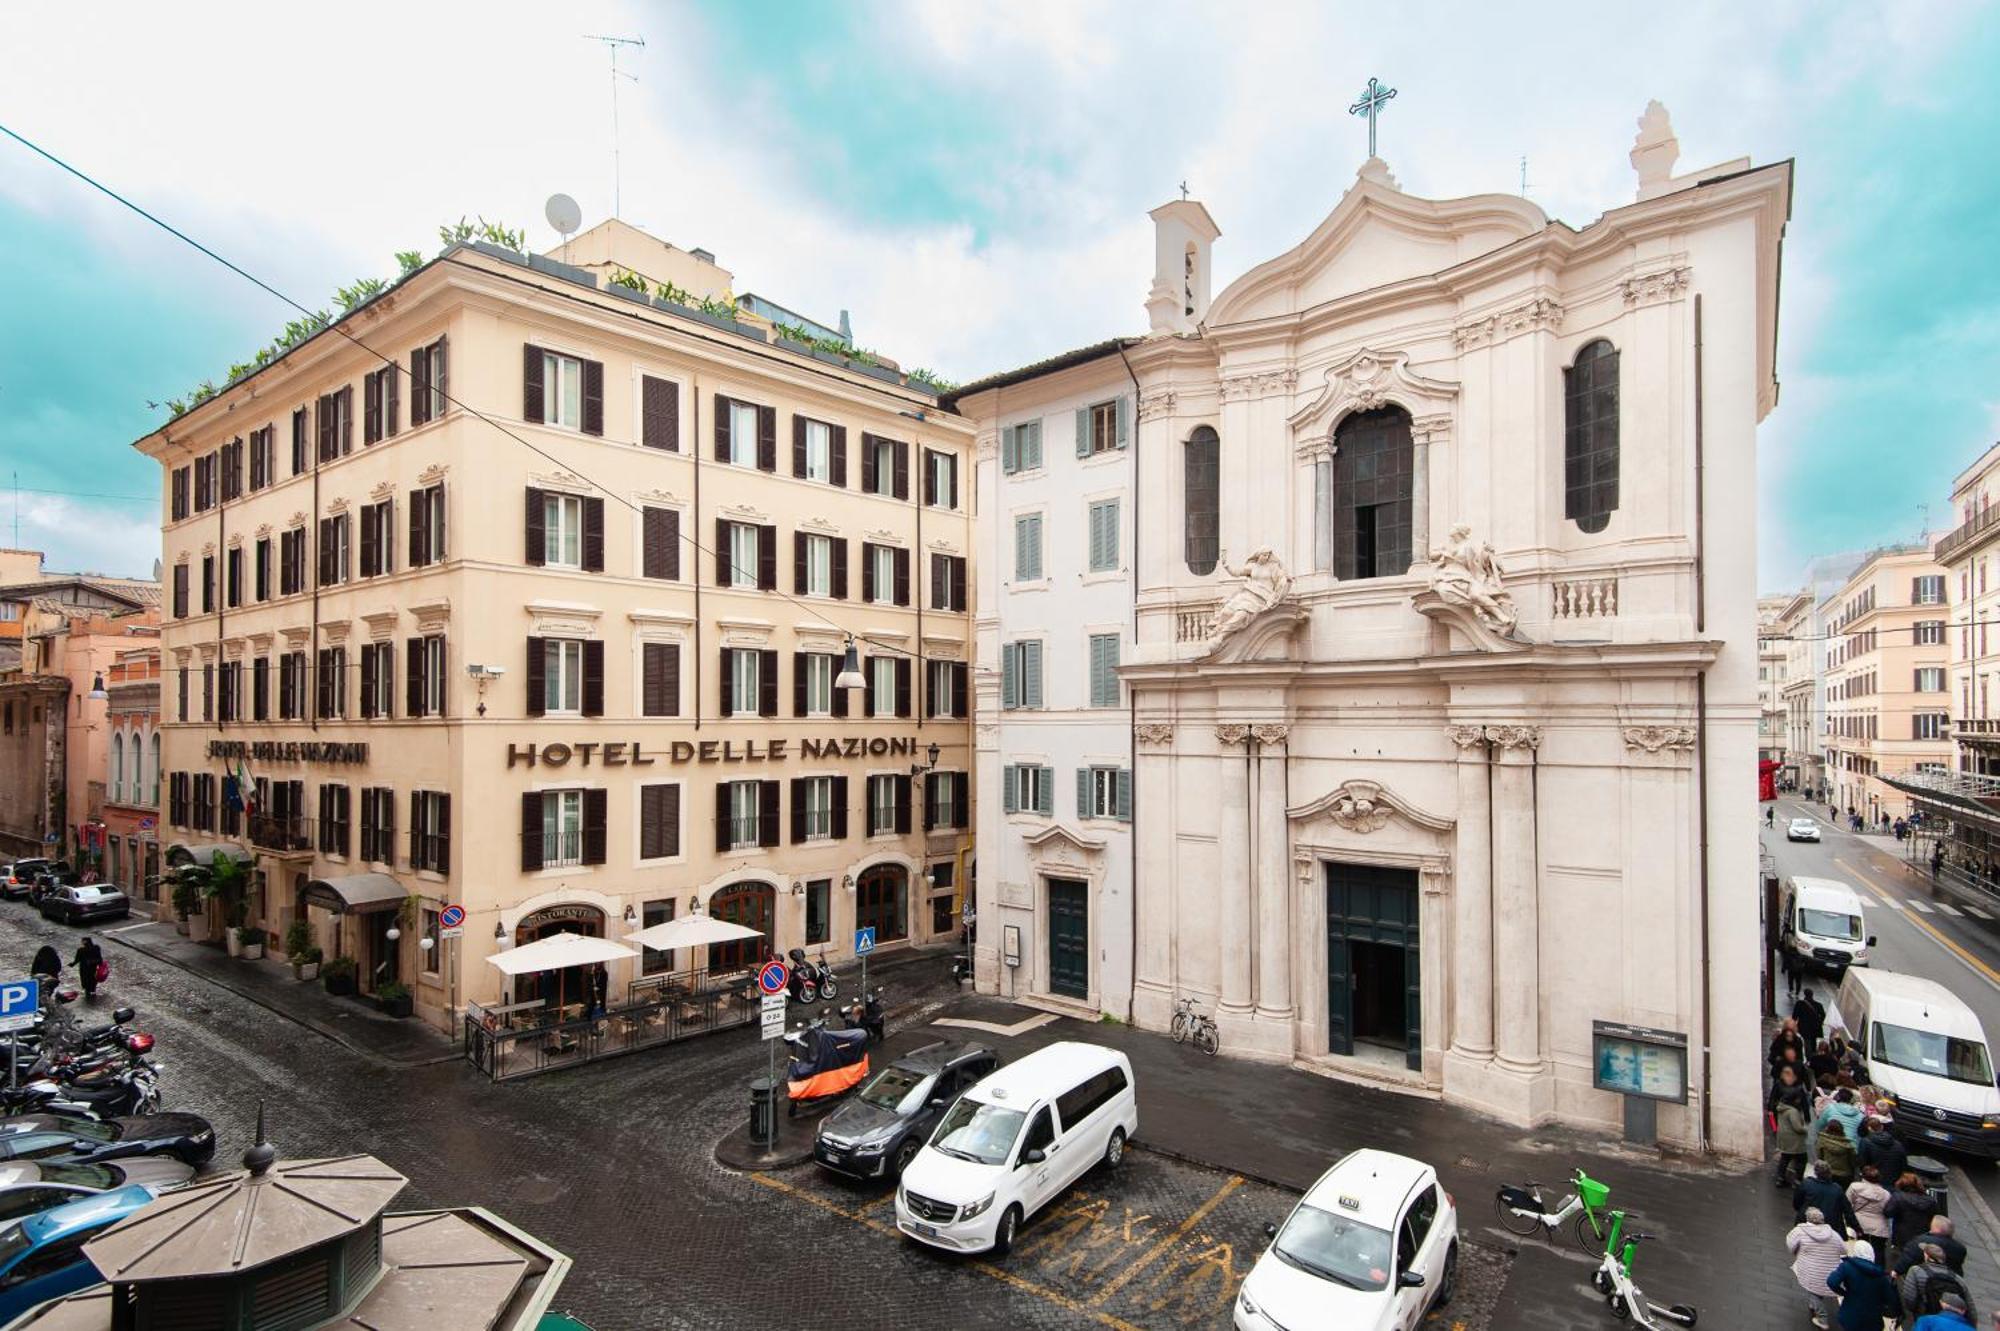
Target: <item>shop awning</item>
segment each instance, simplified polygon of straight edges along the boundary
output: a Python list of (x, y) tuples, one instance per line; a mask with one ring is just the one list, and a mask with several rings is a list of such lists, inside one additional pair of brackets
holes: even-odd
[(219, 855), (228, 855), (241, 864), (250, 864), (253, 860), (251, 853), (240, 845), (221, 843), (192, 845), (184, 843), (176, 843), (169, 846), (165, 853), (168, 865), (196, 864), (210, 867)]
[(379, 873), (364, 873), (340, 877), (310, 880), (306, 885), (305, 896), (307, 903), (332, 910), (364, 913), (397, 909), (408, 892), (394, 877)]

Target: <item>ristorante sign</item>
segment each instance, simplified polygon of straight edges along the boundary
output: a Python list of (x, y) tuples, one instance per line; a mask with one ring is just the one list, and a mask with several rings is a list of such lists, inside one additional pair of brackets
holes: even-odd
[(592, 742), (507, 745), (507, 767), (525, 766), (565, 767), (573, 762), (582, 767), (650, 766), (663, 759), (673, 764), (699, 763), (778, 762), (794, 756), (809, 760), (852, 758), (915, 757), (915, 737), (857, 737), (803, 738), (795, 743), (789, 739), (676, 741), (647, 747), (638, 742)]
[(245, 759), (255, 762), (292, 762), (365, 765), (368, 761), (368, 744), (364, 742), (240, 741), (210, 740), (207, 745), (207, 756), (211, 759)]

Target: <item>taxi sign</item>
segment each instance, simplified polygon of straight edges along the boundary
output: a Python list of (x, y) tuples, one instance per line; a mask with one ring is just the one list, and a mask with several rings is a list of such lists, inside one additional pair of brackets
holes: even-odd
[(1340, 1195), (1337, 1200), (1340, 1207), (1344, 1209), (1357, 1211), (1361, 1209), (1362, 1203), (1360, 1198), (1349, 1195)]
[(758, 975), (758, 984), (762, 992), (767, 996), (781, 994), (788, 986), (789, 970), (785, 963), (774, 958), (762, 967)]

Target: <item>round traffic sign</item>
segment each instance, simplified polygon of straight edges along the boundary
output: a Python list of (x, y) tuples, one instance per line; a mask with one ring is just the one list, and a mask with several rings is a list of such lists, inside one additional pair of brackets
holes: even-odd
[(454, 928), (461, 927), (465, 921), (466, 913), (463, 907), (457, 904), (448, 905), (440, 912), (439, 921), (442, 928)]
[(765, 994), (776, 994), (786, 990), (789, 974), (788, 967), (781, 961), (775, 959), (766, 963), (758, 974), (758, 985)]

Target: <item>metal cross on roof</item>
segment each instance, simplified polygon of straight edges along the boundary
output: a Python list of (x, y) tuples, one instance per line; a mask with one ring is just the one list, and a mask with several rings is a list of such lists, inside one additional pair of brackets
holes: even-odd
[(1185, 201), (1189, 196), (1189, 188), (1185, 179), (1179, 185), (1182, 200)]
[(1383, 87), (1377, 78), (1371, 77), (1360, 99), (1348, 108), (1350, 114), (1366, 117), (1368, 122), (1368, 136), (1369, 158), (1377, 156), (1377, 117), (1387, 101), (1397, 96), (1397, 89)]

